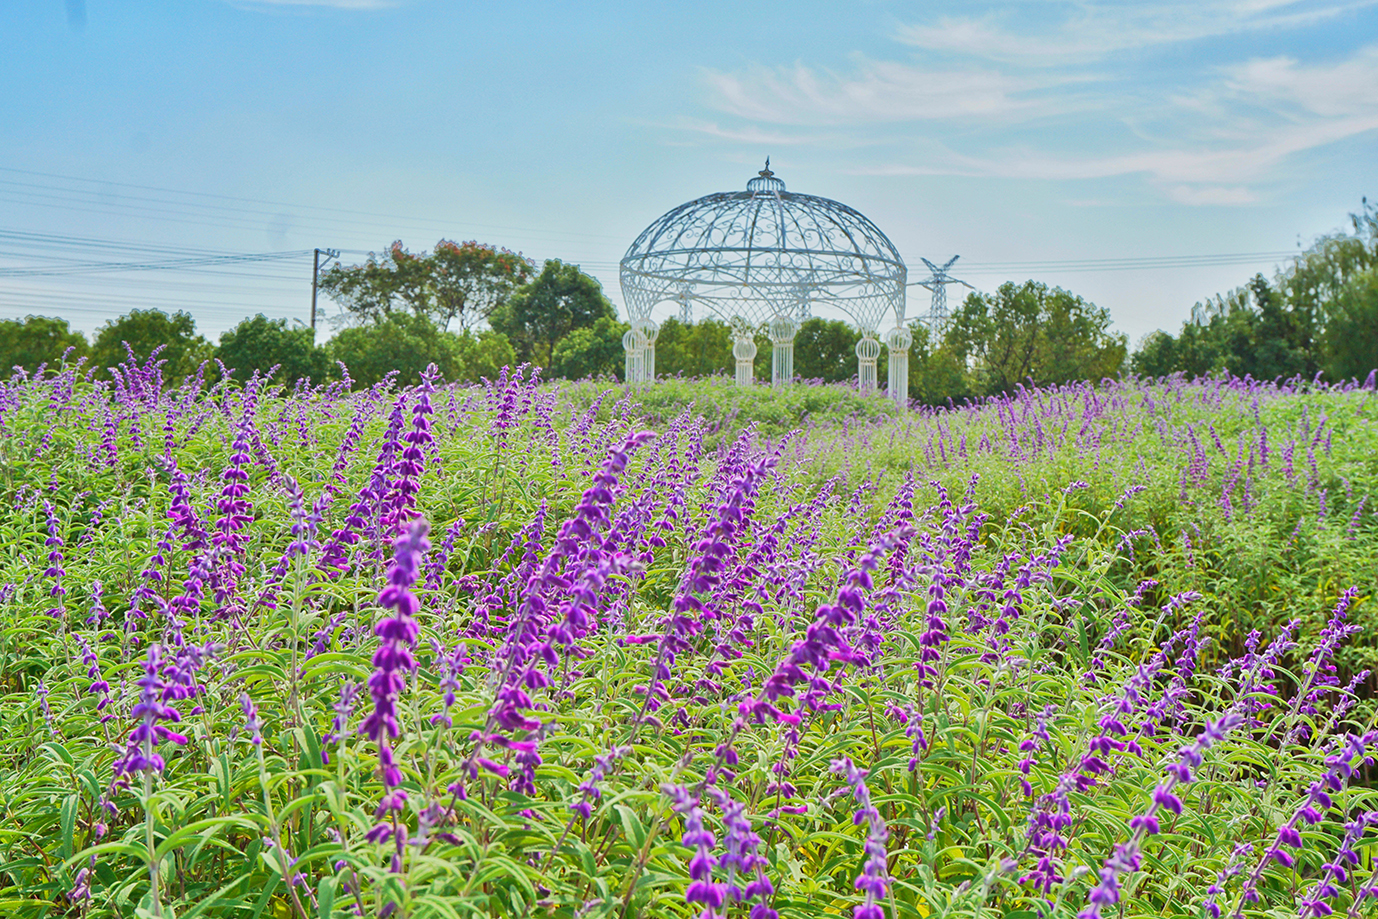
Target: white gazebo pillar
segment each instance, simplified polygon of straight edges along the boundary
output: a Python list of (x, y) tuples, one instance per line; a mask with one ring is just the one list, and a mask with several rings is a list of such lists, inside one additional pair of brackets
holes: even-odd
[(736, 360), (736, 384), (740, 387), (750, 387), (754, 384), (753, 371), (754, 359), (757, 353), (757, 347), (752, 337), (748, 334), (739, 333), (734, 340), (733, 353)]
[(912, 333), (902, 325), (888, 331), (885, 343), (888, 351), (888, 394), (902, 409), (908, 406), (908, 371), (909, 349), (913, 341)]
[(868, 329), (863, 332), (864, 337), (856, 344), (855, 349), (858, 360), (858, 381), (860, 393), (864, 396), (872, 395), (878, 388), (877, 363), (881, 350), (881, 345)]
[(625, 332), (622, 338), (623, 346), (626, 353), (625, 361), (624, 381), (628, 384), (636, 384), (643, 381), (644, 374), (646, 345), (644, 334), (637, 329), (634, 323), (632, 328)]
[(799, 327), (793, 318), (785, 315), (777, 315), (770, 321), (769, 328), (773, 346), (772, 355), (772, 387), (779, 388), (791, 385), (794, 376), (793, 358), (794, 339)]
[(637, 320), (632, 324), (640, 336), (642, 341), (643, 355), (641, 365), (641, 382), (655, 383), (655, 345), (660, 326), (648, 317)]

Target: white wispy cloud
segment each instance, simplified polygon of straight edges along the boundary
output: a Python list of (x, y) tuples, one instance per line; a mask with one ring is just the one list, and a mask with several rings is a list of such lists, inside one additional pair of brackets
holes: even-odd
[[(1260, 200), (1260, 188), (1285, 176), (1288, 162), (1303, 153), (1378, 130), (1378, 44), (1371, 44), (1338, 59), (1305, 61), (1288, 53), (1208, 63), (1201, 54), (1183, 68), (1179, 48), (1170, 69), (1153, 70), (1151, 53), (1117, 54), (1268, 29), (1300, 29), (1363, 7), (1377, 6), (1378, 0), (1202, 0), (1196, 2), (1110, 3), (1083, 0), (1061, 19), (1029, 25), (1011, 17), (1029, 14), (1029, 5), (1010, 6), (1011, 14), (941, 18), (932, 24), (904, 26), (896, 37), (912, 50), (908, 61), (856, 56), (844, 72), (800, 63), (784, 66), (751, 65), (734, 72), (705, 71), (710, 106), (724, 116), (690, 128), (728, 140), (777, 135), (783, 126), (824, 129), (862, 139), (887, 157), (852, 163), (852, 172), (886, 175), (942, 175), (1064, 180), (1140, 175), (1169, 200), (1192, 205), (1243, 205)], [(810, 131), (782, 133), (801, 143)]]
[(927, 51), (953, 53), (980, 59), (1037, 66), (1085, 64), (1131, 50), (1251, 32), (1304, 28), (1356, 9), (1378, 5), (1378, 0), (1348, 0), (1344, 2), (1316, 2), (1312, 0), (1201, 0), (1194, 2), (1112, 2), (1077, 3), (1067, 17), (1034, 26), (1016, 16), (1022, 9), (978, 16), (944, 16), (934, 22), (904, 25), (896, 31), (897, 40)]
[(291, 7), (320, 7), (347, 10), (369, 11), (391, 8), (401, 5), (406, 0), (225, 0), (233, 5), (245, 9), (261, 9)]
[(1047, 95), (1049, 89), (1091, 81), (1087, 75), (1011, 75), (989, 68), (936, 69), (906, 63), (858, 58), (855, 72), (845, 75), (800, 64), (775, 68), (756, 66), (736, 74), (705, 71), (705, 79), (714, 96), (714, 107), (737, 117), (776, 124), (827, 124), (893, 122), (963, 118), (995, 118), (1005, 121), (1022, 121), (1063, 111), (1076, 104), (1071, 94)]

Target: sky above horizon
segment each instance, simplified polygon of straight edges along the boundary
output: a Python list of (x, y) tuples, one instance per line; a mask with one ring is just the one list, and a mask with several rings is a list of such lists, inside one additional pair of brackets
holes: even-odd
[[(1030, 278), (1066, 288), (1106, 308), (1132, 343), (1157, 327), (1175, 332), (1196, 302), (1274, 270), (1320, 235), (1343, 229), (1363, 197), (1378, 194), (1378, 0), (1061, 2), (573, 4), (555, 3), (452, 4), (436, 0), (44, 0), (0, 7), (0, 318), (61, 314), (86, 333), (136, 305), (188, 310), (210, 340), (253, 312), (304, 320), (309, 315), (311, 248), (341, 248), (348, 263), (399, 238), (414, 251), (465, 238), (582, 265), (621, 308), (616, 263), (642, 228), (673, 206), (708, 193), (743, 188), (767, 157), (790, 189), (837, 199), (867, 214), (894, 242), (917, 280), (923, 262), (961, 256), (952, 273), (983, 290)], [(149, 270), (92, 271), (91, 263), (158, 264)], [(909, 315), (927, 312), (928, 293), (911, 287)], [(236, 262), (223, 256), (277, 253), (283, 258)]]

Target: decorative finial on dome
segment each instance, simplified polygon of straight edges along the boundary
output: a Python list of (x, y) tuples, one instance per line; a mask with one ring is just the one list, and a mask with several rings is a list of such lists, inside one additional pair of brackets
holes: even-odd
[(748, 191), (754, 195), (777, 195), (785, 191), (785, 185), (783, 181), (777, 178), (770, 168), (770, 160), (767, 156), (765, 163), (765, 168), (758, 172), (758, 177), (750, 180), (747, 185)]

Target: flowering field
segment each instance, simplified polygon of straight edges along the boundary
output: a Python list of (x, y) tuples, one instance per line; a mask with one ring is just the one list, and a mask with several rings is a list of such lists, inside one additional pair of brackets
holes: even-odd
[(1365, 915), (1378, 911), (1378, 796), (1373, 789), (1374, 570), (1378, 570), (1378, 429), (1374, 387), (1210, 381), (1040, 389), (950, 412), (814, 419), (856, 396), (839, 388), (728, 397), (722, 381), (679, 383), (647, 393), (539, 383), (520, 370), (481, 388), (275, 390), (267, 385), (164, 388), (155, 367), (127, 364), (112, 388), (70, 371), (0, 384), (0, 459), (6, 510), (0, 558), (0, 914), (9, 917), (639, 917)]

